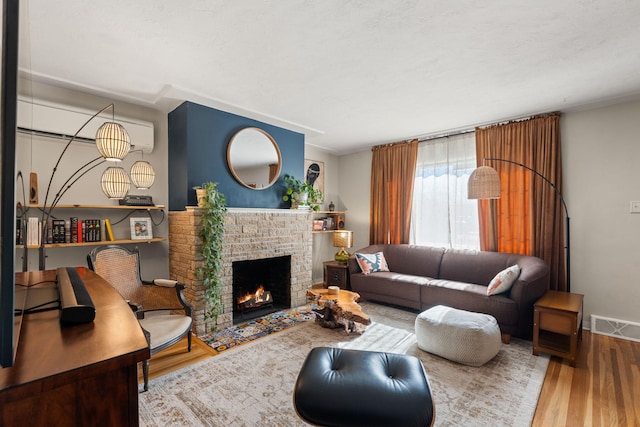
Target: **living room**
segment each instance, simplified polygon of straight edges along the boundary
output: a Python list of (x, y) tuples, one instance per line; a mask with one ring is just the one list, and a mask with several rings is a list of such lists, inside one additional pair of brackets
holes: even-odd
[[(497, 4), (482, 13), (481, 18), (490, 21), (500, 16), (498, 9), (509, 9), (515, 17), (498, 19), (503, 26), (509, 18), (521, 24), (509, 26), (516, 44), (541, 49), (531, 56), (541, 58), (544, 48), (552, 51), (541, 65), (512, 55), (529, 65), (518, 69), (503, 58), (518, 52), (512, 45), (506, 54), (468, 65), (468, 73), (452, 72), (458, 80), (439, 81), (446, 68), (434, 70), (438, 57), (422, 60), (395, 73), (381, 60), (373, 64), (381, 70), (380, 81), (365, 79), (365, 70), (351, 75), (352, 90), (345, 87), (324, 97), (318, 88), (339, 79), (340, 70), (350, 71), (350, 61), (368, 60), (367, 50), (350, 49), (339, 64), (339, 46), (324, 52), (321, 58), (302, 57), (316, 67), (329, 63), (324, 75), (308, 74), (310, 67), (288, 71), (298, 61), (293, 53), (305, 52), (304, 41), (293, 42), (298, 25), (271, 39), (271, 53), (282, 60), (280, 64), (262, 64), (263, 57), (251, 52), (262, 71), (249, 76), (261, 83), (243, 86), (230, 77), (205, 86), (207, 72), (198, 61), (164, 55), (152, 42), (164, 29), (161, 21), (172, 7), (151, 5), (99, 5), (94, 13), (85, 5), (55, 6), (71, 15), (63, 18), (46, 3), (32, 0), (21, 7), (21, 40), (31, 45), (21, 53), (19, 93), (23, 97), (59, 103), (93, 111), (115, 101), (116, 116), (151, 122), (154, 129), (154, 149), (143, 156), (156, 170), (155, 184), (143, 193), (162, 205), (169, 205), (169, 183), (176, 171), (170, 168), (168, 114), (185, 100), (305, 134), (304, 158), (324, 163), (325, 205), (333, 200), (337, 210), (346, 211), (348, 228), (354, 232), (353, 251), (369, 245), (370, 207), (371, 147), (418, 137), (431, 137), (554, 111), (561, 111), (563, 191), (571, 217), (572, 291), (584, 295), (584, 327), (589, 330), (591, 314), (640, 324), (637, 306), (640, 294), (635, 278), (640, 216), (630, 212), (630, 202), (640, 200), (640, 172), (634, 167), (640, 152), (635, 125), (640, 114), (639, 60), (631, 53), (640, 36), (631, 19), (638, 16), (638, 7), (624, 2), (608, 4), (601, 9), (575, 1), (562, 6), (549, 4), (524, 9), (517, 14), (509, 4)], [(338, 11), (316, 10), (327, 26), (334, 19), (336, 25), (325, 30), (355, 38), (361, 43), (384, 44), (386, 52), (371, 48), (370, 56), (386, 55), (421, 32), (412, 14), (434, 25), (429, 6), (379, 2), (374, 7), (367, 4), (333, 5)], [(299, 26), (313, 22), (300, 4), (270, 5), (274, 10), (217, 4), (206, 8), (208, 19), (214, 20), (216, 7), (229, 9), (224, 16), (243, 25), (215, 24), (228, 31), (211, 43), (219, 57), (216, 64), (234, 64), (238, 56), (222, 57), (227, 50), (242, 51), (256, 39), (238, 33), (265, 14), (273, 27), (289, 20), (287, 6), (301, 14)], [(143, 276), (168, 276), (169, 242), (165, 241), (151, 245), (141, 245)], [(496, 34), (484, 44), (470, 44), (473, 37), (439, 27), (431, 36), (465, 57), (471, 50), (502, 46)], [(100, 170), (76, 183), (63, 203), (108, 204), (100, 188)], [(87, 250), (83, 247), (48, 250), (47, 268), (84, 264)], [(336, 253), (329, 239), (314, 238), (312, 281), (322, 281), (322, 264)], [(112, 22), (126, 22), (125, 16), (145, 21), (139, 30), (123, 31), (124, 24), (112, 24), (97, 31), (88, 30), (109, 13), (113, 13)], [(458, 7), (437, 9), (441, 16), (474, 26), (473, 15)], [(121, 54), (130, 61), (135, 73), (119, 62), (102, 74), (98, 64)], [(37, 172), (40, 186), (45, 186), (51, 168), (32, 166), (22, 173)], [(288, 103), (303, 105), (309, 116), (285, 112), (283, 92)], [(354, 107), (352, 98), (370, 92), (380, 93), (382, 108), (369, 110), (377, 96), (363, 96)], [(304, 103), (306, 96), (335, 104), (335, 111)], [(546, 24), (559, 39), (535, 43)], [(339, 20), (340, 11), (355, 19), (361, 9), (364, 16), (350, 27)], [(404, 37), (390, 38), (404, 20), (413, 23)], [(168, 221), (154, 225), (154, 236), (168, 236)], [(150, 68), (167, 68), (165, 76), (139, 67), (142, 62), (151, 62)], [(411, 97), (399, 87), (415, 83), (419, 96)], [(131, 54), (122, 46), (134, 40), (144, 47)], [(72, 163), (79, 161), (75, 144), (64, 159)], [(193, 85), (174, 79), (177, 74), (192, 74)], [(285, 91), (287, 79), (298, 83), (299, 91)], [(330, 121), (340, 122), (342, 133), (334, 137)], [(74, 45), (79, 34), (87, 34), (88, 45)], [(127, 170), (140, 154), (132, 153), (123, 165)], [(414, 56), (433, 47), (413, 46)], [(59, 57), (57, 64), (44, 53), (53, 50)], [(544, 25), (523, 18), (533, 13)], [(424, 103), (437, 104), (437, 108), (417, 109)], [(252, 63), (240, 62), (232, 74)], [(275, 42), (299, 47), (293, 52)], [(433, 80), (434, 86), (422, 86), (421, 80)], [(254, 100), (251, 92), (262, 92), (264, 97)], [(37, 269), (37, 260), (31, 258), (29, 269)], [(43, 42), (53, 38), (56, 49)], [(31, 150), (23, 158), (38, 158)], [(157, 16), (144, 9), (161, 9)], [(461, 83), (461, 79), (477, 81), (472, 85)], [(467, 64), (455, 62), (457, 71)], [(472, 86), (490, 88), (474, 91)], [(235, 46), (227, 38), (238, 39)], [(276, 105), (270, 110), (269, 98)]]

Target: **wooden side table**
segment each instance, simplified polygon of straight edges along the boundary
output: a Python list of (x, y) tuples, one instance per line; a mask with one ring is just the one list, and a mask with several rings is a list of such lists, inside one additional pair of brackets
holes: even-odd
[(534, 305), (533, 355), (537, 355), (541, 351), (553, 355), (568, 359), (571, 365), (575, 367), (579, 343), (582, 337), (582, 327), (583, 295), (556, 291), (547, 291)]
[(344, 264), (336, 261), (327, 261), (323, 263), (324, 267), (324, 285), (326, 289), (329, 286), (337, 286), (343, 289), (350, 290), (350, 283), (348, 271), (348, 264)]

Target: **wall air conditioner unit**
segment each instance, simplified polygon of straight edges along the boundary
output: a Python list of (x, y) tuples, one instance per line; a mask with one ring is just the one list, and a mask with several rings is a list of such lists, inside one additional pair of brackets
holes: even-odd
[[(18, 100), (17, 125), (19, 132), (30, 133), (43, 136), (63, 139), (68, 141), (88, 119), (100, 109), (93, 111), (86, 110), (76, 107), (39, 100), (27, 100), (22, 98)], [(154, 147), (154, 130), (153, 123), (144, 121), (120, 117), (116, 112), (115, 121), (123, 125), (129, 134), (133, 150), (141, 149), (145, 153), (151, 153)], [(109, 109), (92, 120), (79, 134), (76, 138), (77, 142), (95, 143), (95, 135), (98, 128), (106, 121), (112, 121), (112, 111)]]

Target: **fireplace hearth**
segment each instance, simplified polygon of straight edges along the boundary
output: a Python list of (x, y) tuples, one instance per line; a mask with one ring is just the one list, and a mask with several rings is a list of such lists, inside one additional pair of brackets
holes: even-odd
[(232, 263), (233, 275), (233, 320), (234, 324), (266, 315), (273, 312), (288, 308), (291, 304), (291, 295), (290, 291), (291, 281), (291, 255), (285, 256), (252, 260), (236, 261)]
[(207, 308), (205, 293), (202, 281), (196, 274), (202, 262), (199, 250), (202, 208), (188, 206), (185, 211), (169, 211), (169, 231), (170, 277), (186, 284), (185, 295), (194, 308), (194, 333), (200, 335), (208, 333), (214, 326), (220, 330), (233, 325), (234, 309), (232, 266), (233, 262), (284, 256), (289, 255), (291, 259), (290, 270), (290, 304), (287, 308), (296, 307), (307, 303), (306, 291), (312, 287), (312, 263), (313, 239), (311, 222), (313, 216), (311, 212), (292, 209), (253, 209), (229, 207), (225, 218), (223, 250), (223, 267), (220, 290), (222, 309), (215, 325), (211, 324), (205, 315)]

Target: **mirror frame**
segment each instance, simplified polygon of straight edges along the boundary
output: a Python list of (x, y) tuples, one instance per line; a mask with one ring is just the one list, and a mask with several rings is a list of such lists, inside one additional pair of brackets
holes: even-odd
[[(257, 127), (246, 127), (237, 131), (231, 138), (228, 144), (227, 151), (227, 164), (231, 173), (237, 182), (243, 186), (252, 190), (262, 190), (272, 187), (277, 181), (282, 169), (282, 159), (281, 152), (277, 143), (273, 137), (269, 133), (262, 129)], [(276, 150), (278, 167), (273, 179), (265, 186), (259, 188), (251, 186), (246, 183), (239, 177), (234, 168), (231, 159), (231, 149), (234, 142), (242, 132), (248, 130), (257, 131), (265, 136)]]

